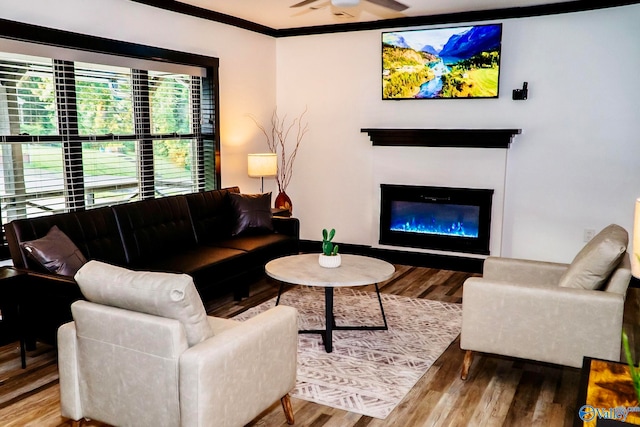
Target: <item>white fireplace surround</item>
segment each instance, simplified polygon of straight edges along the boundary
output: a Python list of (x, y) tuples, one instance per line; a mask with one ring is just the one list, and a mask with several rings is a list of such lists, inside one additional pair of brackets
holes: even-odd
[[(408, 146), (373, 146), (373, 159), (374, 181), (371, 189), (377, 202), (373, 213), (372, 242), (378, 241), (381, 196), (380, 191), (380, 184), (408, 185), (494, 189), (492, 205), (490, 240), (490, 256), (502, 256), (502, 243), (508, 155), (508, 149), (500, 148), (440, 147)], [(389, 249), (459, 256), (461, 253), (426, 249), (402, 248), (393, 246), (374, 244), (374, 247)], [(483, 255), (464, 254), (464, 256), (482, 258), (487, 256)]]

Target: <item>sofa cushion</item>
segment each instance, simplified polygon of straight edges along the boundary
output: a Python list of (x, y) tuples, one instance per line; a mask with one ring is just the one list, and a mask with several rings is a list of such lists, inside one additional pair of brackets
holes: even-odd
[(122, 238), (128, 266), (135, 266), (147, 260), (165, 256), (170, 253), (178, 253), (196, 246), (196, 239), (187, 202), (184, 196), (178, 195), (114, 205), (112, 207)]
[(229, 193), (231, 200), (231, 204), (235, 212), (236, 220), (236, 224), (231, 234), (235, 236), (244, 233), (269, 232), (273, 231), (271, 204), (271, 192), (262, 194), (241, 194)]
[[(243, 259), (247, 252), (238, 249), (208, 246), (197, 246), (197, 247), (177, 253), (169, 253), (165, 256), (160, 256), (154, 259), (147, 259), (144, 263), (133, 266), (134, 268), (155, 271), (181, 273), (185, 273), (191, 276), (197, 284), (196, 275), (201, 272), (206, 272), (210, 270), (215, 270), (217, 265), (237, 258)], [(215, 274), (209, 278), (215, 281)], [(243, 264), (240, 261), (238, 268)]]
[(239, 187), (229, 187), (222, 189), (186, 194), (185, 197), (187, 201), (198, 243), (203, 244), (208, 244), (223, 239), (231, 237), (232, 230), (235, 225), (235, 212), (231, 205), (229, 193), (240, 193)]
[(88, 259), (98, 260), (117, 265), (126, 265), (126, 259), (123, 244), (113, 211), (110, 207), (102, 207), (76, 212), (63, 213), (32, 218), (14, 220), (5, 225), (5, 231), (14, 266), (18, 268), (25, 268), (38, 271), (48, 271), (32, 258), (22, 246), (23, 242), (39, 239), (45, 236), (55, 224), (80, 250), (83, 255)]
[(626, 230), (618, 225), (612, 224), (605, 228), (590, 240), (576, 256), (569, 267), (560, 280), (559, 286), (592, 290), (600, 289), (615, 268), (619, 263), (627, 248), (628, 242), (628, 234)]
[(184, 327), (188, 344), (192, 346), (212, 336), (213, 332), (207, 320), (206, 311), (192, 280), (191, 276), (184, 274), (134, 271), (96, 261), (90, 261), (77, 272), (75, 278), (83, 294), (89, 301), (101, 304), (173, 319), (180, 321)]
[(276, 248), (280, 245), (289, 245), (294, 251), (296, 240), (292, 237), (284, 234), (270, 233), (272, 234), (252, 235), (246, 235), (238, 236), (216, 242), (216, 247), (224, 248), (228, 248), (240, 250), (247, 252), (251, 252), (263, 250), (273, 251), (276, 256), (281, 256), (281, 252), (273, 249)]
[(49, 271), (55, 273), (67, 276), (74, 276), (78, 270), (88, 261), (78, 248), (67, 235), (54, 225), (44, 237), (34, 240), (24, 242), (20, 245), (30, 256)]

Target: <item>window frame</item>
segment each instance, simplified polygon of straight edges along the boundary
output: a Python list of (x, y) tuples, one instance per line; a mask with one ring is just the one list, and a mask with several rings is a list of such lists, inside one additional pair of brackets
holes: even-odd
[[(219, 89), (219, 58), (110, 39), (28, 24), (4, 19), (0, 19), (0, 38), (15, 41), (49, 46), (53, 49), (60, 48), (84, 51), (115, 57), (120, 57), (164, 63), (199, 67), (203, 69), (204, 73), (201, 80), (202, 92), (210, 94), (212, 103), (208, 118), (204, 117), (200, 125), (202, 140), (213, 144), (214, 150), (210, 158), (206, 158), (207, 153), (203, 152), (201, 161), (206, 163), (214, 162), (213, 176), (204, 176), (205, 188), (220, 188), (221, 176), (220, 150)], [(24, 143), (52, 139), (59, 140), (60, 136), (44, 136), (12, 135), (3, 137), (4, 142)], [(9, 254), (6, 245), (1, 245), (0, 250), (0, 259), (8, 258)], [(66, 179), (78, 179), (71, 170)], [(78, 135), (74, 135), (72, 139), (77, 139)], [(80, 165), (80, 174), (82, 174), (82, 165)], [(55, 58), (55, 53), (50, 56)]]

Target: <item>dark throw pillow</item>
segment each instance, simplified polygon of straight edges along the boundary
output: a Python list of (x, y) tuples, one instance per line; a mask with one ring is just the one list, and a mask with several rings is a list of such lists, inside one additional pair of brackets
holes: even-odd
[(74, 243), (55, 224), (43, 238), (25, 242), (20, 245), (31, 257), (49, 271), (55, 273), (66, 276), (74, 276), (79, 269), (88, 261)]
[(273, 231), (271, 206), (271, 192), (262, 194), (243, 194), (229, 193), (230, 198), (236, 221), (232, 231), (233, 236), (245, 233), (256, 233)]

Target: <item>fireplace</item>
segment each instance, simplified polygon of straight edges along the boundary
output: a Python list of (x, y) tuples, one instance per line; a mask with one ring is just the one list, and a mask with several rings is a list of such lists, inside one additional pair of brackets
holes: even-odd
[(489, 254), (491, 211), (493, 189), (475, 189), (397, 185), (381, 184), (380, 244), (481, 254)]

